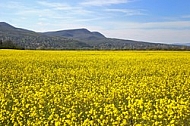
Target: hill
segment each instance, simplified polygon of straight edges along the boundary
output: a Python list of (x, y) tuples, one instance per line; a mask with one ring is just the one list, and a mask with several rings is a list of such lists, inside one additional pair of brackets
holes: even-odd
[(167, 44), (153, 43), (137, 41), (129, 40), (125, 40), (113, 38), (107, 38), (102, 34), (98, 32), (92, 32), (86, 29), (77, 29), (65, 30), (50, 32), (39, 33), (34, 31), (29, 30), (20, 28), (17, 28), (5, 22), (0, 22), (0, 40), (3, 42), (7, 41), (11, 41), (18, 46), (27, 49), (118, 49), (143, 50), (147, 49), (162, 50), (190, 50), (190, 47), (181, 45), (171, 45)]
[(175, 43), (172, 45), (177, 45), (186, 46), (190, 46), (190, 43)]
[(76, 39), (80, 39), (95, 40), (105, 38), (106, 38), (105, 36), (98, 32), (90, 32), (89, 30), (85, 29), (75, 29), (71, 30), (65, 30), (52, 32), (48, 32), (42, 33), (46, 35), (56, 36), (69, 38)]
[(4, 22), (0, 22), (0, 40), (4, 41), (2, 42), (9, 40), (13, 41), (15, 44), (26, 49), (67, 49), (84, 48), (91, 48), (90, 46), (85, 43), (83, 43), (79, 41), (67, 38), (61, 37), (55, 37), (46, 35), (32, 31), (24, 29), (18, 28), (16, 28)]
[(69, 38), (83, 42), (93, 47), (93, 49), (127, 49), (134, 50), (132, 49), (139, 50), (147, 50), (145, 49), (152, 50), (178, 50), (189, 49), (189, 48), (183, 45), (173, 45), (157, 43), (144, 42), (140, 41), (129, 40), (125, 40), (113, 38), (106, 38), (105, 36), (98, 32), (90, 32), (89, 30), (85, 29), (74, 29), (70, 30), (64, 30), (52, 32), (46, 32), (41, 34), (57, 37), (64, 37)]

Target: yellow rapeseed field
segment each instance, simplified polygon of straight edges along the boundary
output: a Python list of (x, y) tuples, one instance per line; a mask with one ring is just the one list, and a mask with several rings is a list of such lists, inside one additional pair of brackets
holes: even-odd
[(95, 125), (104, 126), (110, 125), (117, 126), (148, 126), (152, 125), (167, 126), (190, 126), (190, 52), (139, 51), (26, 51), (4, 50), (0, 50), (0, 126), (12, 125), (16, 126), (20, 125), (31, 126), (53, 126), (51, 125), (60, 126), (97, 126)]

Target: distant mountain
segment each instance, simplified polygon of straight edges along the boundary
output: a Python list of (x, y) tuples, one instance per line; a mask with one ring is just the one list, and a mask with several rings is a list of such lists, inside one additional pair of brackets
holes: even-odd
[(91, 46), (95, 49), (140, 49), (138, 50), (143, 49), (143, 50), (150, 49), (167, 50), (184, 49), (184, 47), (179, 45), (172, 45), (157, 43), (144, 42), (140, 41), (126, 40), (119, 39), (107, 38), (105, 36), (98, 32), (90, 32), (89, 30), (85, 29), (73, 29), (71, 30), (64, 30), (52, 32), (48, 32), (42, 33), (42, 34), (51, 36), (71, 38), (76, 40), (81, 41)]
[(189, 46), (190, 46), (190, 43), (185, 43), (182, 45)]
[(90, 46), (85, 43), (75, 40), (67, 38), (61, 37), (55, 37), (46, 35), (32, 31), (24, 29), (18, 28), (16, 28), (4, 22), (0, 22), (0, 40), (5, 41), (10, 40), (12, 41), (19, 46), (26, 49), (67, 49), (84, 48), (91, 48), (91, 46)]
[(190, 43), (175, 43), (172, 45), (176, 45), (185, 46), (190, 46)]
[(16, 28), (12, 26), (5, 22), (0, 22), (0, 29), (3, 30), (11, 30), (9, 29), (13, 30), (11, 29), (16, 29)]
[(98, 32), (92, 32), (86, 29), (79, 29), (65, 30), (50, 32), (39, 33), (32, 31), (15, 27), (5, 22), (0, 22), (0, 40), (3, 42), (11, 40), (14, 43), (20, 47), (27, 49), (119, 49), (140, 50), (171, 50), (190, 50), (190, 47), (186, 46), (178, 45), (174, 45), (155, 43), (143, 42), (139, 41), (127, 40), (108, 38), (107, 38), (102, 34)]
[(98, 32), (90, 32), (89, 30), (85, 29), (75, 29), (71, 30), (65, 30), (52, 32), (48, 32), (42, 33), (46, 35), (56, 36), (69, 38), (76, 39), (80, 39), (95, 40), (105, 38), (106, 38), (105, 36)]

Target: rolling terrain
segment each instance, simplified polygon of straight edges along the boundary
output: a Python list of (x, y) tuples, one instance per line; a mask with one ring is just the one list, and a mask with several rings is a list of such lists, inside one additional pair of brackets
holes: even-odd
[(19, 28), (17, 28), (5, 22), (0, 22), (0, 40), (3, 42), (7, 41), (11, 41), (15, 44), (25, 49), (99, 49), (113, 49), (119, 49), (124, 50), (122, 49), (135, 50), (190, 50), (190, 47), (183, 45), (173, 45), (157, 43), (144, 42), (140, 41), (129, 40), (125, 40), (114, 38), (108, 38), (106, 37), (102, 34), (98, 32), (92, 32), (87, 29), (77, 29), (65, 30), (41, 33), (25, 29)]

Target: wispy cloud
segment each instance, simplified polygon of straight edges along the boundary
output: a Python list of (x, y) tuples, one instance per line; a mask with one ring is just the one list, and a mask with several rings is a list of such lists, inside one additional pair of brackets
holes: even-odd
[(1, 3), (0, 6), (1, 8), (8, 9), (21, 9), (26, 7), (19, 2), (13, 1), (8, 1), (5, 3)]
[(108, 6), (107, 5), (117, 4), (121, 4), (130, 2), (132, 0), (87, 0), (81, 3), (82, 5), (93, 6), (106, 6), (104, 5)]
[(1, 4), (0, 7), (3, 8), (10, 10), (16, 10), (10, 15), (14, 15), (20, 17), (35, 17), (36, 21), (37, 19), (46, 21), (49, 19), (50, 22), (52, 20), (50, 19), (65, 20), (70, 21), (67, 19), (71, 19), (76, 20), (81, 17), (82, 18), (88, 18), (92, 16), (93, 14), (93, 12), (89, 10), (84, 9), (83, 7), (77, 6), (72, 6), (66, 3), (51, 2), (43, 1), (37, 1), (36, 4), (37, 2), (36, 6), (30, 6), (26, 5), (26, 3), (17, 2), (11, 1), (7, 1), (7, 3)]
[(183, 42), (190, 42), (190, 33), (189, 35), (190, 29), (190, 21), (170, 21), (166, 22), (149, 22), (145, 23), (139, 22), (110, 22), (108, 25), (112, 26), (112, 28), (108, 30), (108, 29), (103, 30), (103, 31), (107, 36), (111, 37), (127, 39), (131, 39), (135, 40), (144, 41), (170, 43), (178, 43), (182, 41), (183, 39)]
[(101, 20), (109, 18), (110, 17), (96, 17), (92, 18), (80, 19), (75, 20), (75, 22), (85, 22), (94, 21)]
[(84, 7), (78, 6), (71, 6), (70, 4), (62, 2), (61, 3), (55, 2), (40, 1), (36, 2), (40, 5), (52, 10), (53, 12), (53, 10), (62, 12), (65, 11), (69, 14), (71, 15), (73, 14), (84, 15), (91, 14), (92, 12), (83, 8)]
[(166, 22), (150, 22), (146, 23), (134, 24), (134, 26), (139, 27), (146, 29), (177, 29), (179, 30), (190, 29), (190, 21), (168, 21), (170, 22), (164, 21)]
[(52, 9), (59, 10), (71, 10), (74, 8), (69, 5), (70, 4), (62, 3), (50, 2), (44, 1), (38, 1), (37, 3), (41, 5)]
[(180, 30), (189, 29), (190, 31), (190, 21), (173, 21), (157, 22), (145, 22), (147, 23), (139, 22), (123, 22), (125, 21), (111, 22), (111, 21), (107, 24), (113, 26), (112, 28), (115, 29), (144, 29), (148, 30), (159, 29), (168, 29), (173, 30), (171, 29)]
[(181, 17), (181, 18), (190, 19), (190, 15), (184, 15), (182, 16)]
[(133, 9), (105, 9), (105, 11), (110, 12), (122, 13), (128, 16), (141, 15), (146, 15), (144, 12), (146, 11), (141, 9), (135, 9), (137, 10)]
[(134, 40), (149, 42), (169, 43), (181, 43), (179, 42), (189, 43), (190, 41), (190, 34), (189, 36), (190, 30), (185, 30), (181, 31), (181, 30), (161, 29), (148, 30), (144, 29), (117, 29), (115, 30), (103, 30), (103, 34), (104, 33), (108, 36), (114, 38), (120, 38)]

